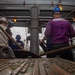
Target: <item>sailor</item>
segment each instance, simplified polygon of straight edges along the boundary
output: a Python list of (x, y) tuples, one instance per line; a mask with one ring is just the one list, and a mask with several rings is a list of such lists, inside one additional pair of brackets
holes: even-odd
[[(8, 38), (2, 30), (0, 28), (0, 58), (14, 58), (15, 56), (12, 50), (8, 45)], [(4, 17), (0, 16), (0, 26), (6, 31), (8, 23), (7, 19)]]
[[(53, 19), (51, 21), (50, 19), (46, 26), (45, 35), (46, 37), (50, 38), (51, 41), (49, 42), (51, 42), (50, 45), (51, 46), (49, 50), (50, 52), (50, 50), (54, 50), (60, 48), (68, 46), (70, 46), (69, 42), (69, 38), (71, 38), (75, 36), (75, 32), (74, 29), (71, 24), (68, 20), (62, 18), (62, 12), (59, 7), (55, 7), (52, 14), (53, 15)], [(73, 62), (73, 57), (72, 52), (69, 48), (69, 50), (62, 51), (51, 54), (48, 54), (48, 58), (56, 57), (58, 55), (62, 58), (69, 60), (72, 60)]]
[[(18, 36), (17, 34), (15, 38), (17, 43), (24, 48), (24, 44), (22, 40), (21, 42), (21, 37), (18, 33)], [(19, 49), (15, 44), (14, 47), (15, 49)]]

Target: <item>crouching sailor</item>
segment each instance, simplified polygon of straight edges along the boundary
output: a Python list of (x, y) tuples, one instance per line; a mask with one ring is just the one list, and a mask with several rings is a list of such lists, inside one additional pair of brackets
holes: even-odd
[[(8, 45), (8, 38), (2, 30), (0, 28), (0, 58), (15, 58), (15, 56), (12, 50)], [(4, 17), (0, 16), (0, 26), (6, 31), (8, 23), (7, 19)]]

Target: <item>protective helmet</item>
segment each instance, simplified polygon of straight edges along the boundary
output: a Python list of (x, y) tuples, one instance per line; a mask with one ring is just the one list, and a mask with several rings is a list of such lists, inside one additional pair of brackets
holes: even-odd
[(17, 40), (20, 40), (21, 38), (20, 34), (19, 36), (18, 34), (16, 37)]
[(7, 19), (4, 17), (0, 16), (0, 21), (7, 23), (8, 23)]
[(61, 15), (62, 12), (60, 8), (59, 7), (55, 7), (53, 11), (53, 15), (55, 13), (60, 13)]

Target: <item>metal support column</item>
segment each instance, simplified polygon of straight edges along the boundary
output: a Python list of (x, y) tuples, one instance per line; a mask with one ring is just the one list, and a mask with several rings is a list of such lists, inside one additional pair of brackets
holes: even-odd
[(35, 53), (38, 54), (39, 54), (39, 24), (38, 26), (39, 22), (38, 24), (39, 20), (38, 22), (39, 17), (38, 19), (39, 15), (39, 10), (37, 6), (33, 6), (31, 9), (31, 22), (30, 35), (30, 51)]

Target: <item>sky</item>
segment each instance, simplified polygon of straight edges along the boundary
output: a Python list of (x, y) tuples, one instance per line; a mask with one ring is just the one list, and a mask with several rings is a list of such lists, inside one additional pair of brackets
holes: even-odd
[(13, 33), (12, 37), (15, 38), (17, 34), (18, 36), (18, 34), (21, 35), (21, 39), (22, 41), (26, 39), (28, 33), (28, 29), (24, 27), (12, 27), (11, 30), (12, 34)]

